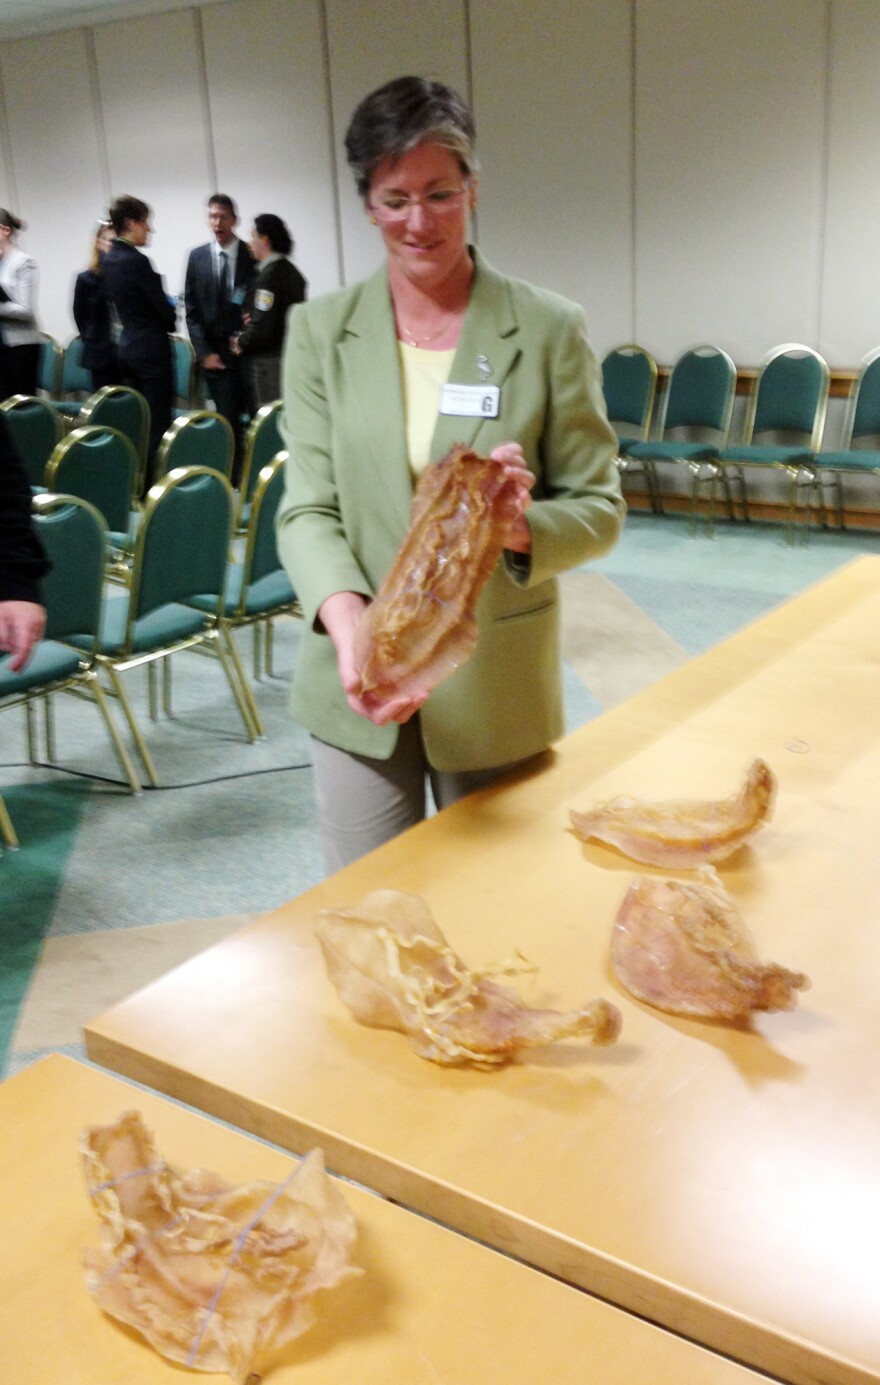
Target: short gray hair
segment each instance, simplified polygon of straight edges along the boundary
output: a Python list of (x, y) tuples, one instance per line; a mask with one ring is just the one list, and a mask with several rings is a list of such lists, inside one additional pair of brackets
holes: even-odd
[(460, 95), (452, 88), (437, 81), (417, 75), (397, 78), (377, 89), (363, 99), (353, 113), (345, 138), (348, 162), (354, 173), (358, 192), (363, 199), (367, 199), (376, 167), (386, 158), (397, 160), (422, 143), (430, 142), (447, 149), (454, 154), (466, 176), (474, 174), (479, 168), (474, 147), (476, 130), (472, 113)]

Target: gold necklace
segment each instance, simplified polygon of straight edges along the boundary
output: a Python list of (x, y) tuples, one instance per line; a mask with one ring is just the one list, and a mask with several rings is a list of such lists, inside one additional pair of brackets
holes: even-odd
[(408, 345), (415, 348), (424, 345), (429, 344), (439, 339), (449, 331), (454, 322), (454, 318), (450, 318), (441, 330), (432, 335), (420, 337), (415, 337), (410, 330), (406, 328), (402, 322), (398, 321), (398, 325), (404, 341)]

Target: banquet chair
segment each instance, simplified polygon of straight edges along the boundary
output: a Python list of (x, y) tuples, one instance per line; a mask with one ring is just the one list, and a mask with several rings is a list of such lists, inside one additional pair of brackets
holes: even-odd
[(41, 332), (37, 382), (38, 389), (51, 399), (57, 398), (59, 390), (61, 366), (63, 351), (57, 340), (49, 334)]
[(803, 489), (818, 485), (825, 491), (830, 489), (839, 527), (845, 528), (842, 477), (845, 472), (880, 475), (880, 346), (864, 355), (849, 396), (844, 420), (841, 449), (835, 451), (811, 453), (810, 459), (800, 458), (798, 467), (791, 469), (790, 509), (793, 521)]
[(56, 758), (52, 697), (56, 693), (69, 693), (96, 703), (131, 793), (140, 793), (140, 782), (113, 720), (105, 693), (98, 679), (95, 660), (97, 638), (101, 620), (105, 563), (108, 540), (106, 526), (96, 508), (76, 496), (49, 494), (36, 497), (33, 503), (34, 525), (52, 565), (41, 584), (46, 614), (46, 628), (23, 671), (11, 672), (11, 656), (0, 657), (0, 711), (19, 706), (25, 707), (28, 750), (32, 764), (38, 761), (37, 704), (44, 706), (46, 758), (53, 763)]
[[(805, 345), (788, 343), (771, 350), (761, 362), (749, 396), (742, 442), (719, 449), (715, 457), (716, 464), (735, 478), (738, 484), (744, 519), (750, 519), (744, 469), (751, 467), (781, 467), (796, 474), (818, 449), (824, 427), (830, 384), (830, 370), (818, 352)], [(826, 517), (820, 484), (814, 478), (810, 482), (811, 494), (817, 501), (823, 523)]]
[(602, 361), (603, 394), (608, 418), (618, 437), (617, 467), (622, 476), (644, 475), (652, 510), (662, 514), (662, 510), (653, 458), (638, 461), (630, 456), (630, 446), (647, 440), (656, 392), (658, 371), (655, 359), (643, 348), (636, 345), (624, 345), (611, 350)]
[(237, 523), (238, 532), (244, 532), (248, 525), (252, 495), (261, 471), (284, 447), (279, 427), (283, 401), (279, 400), (262, 406), (254, 416), (246, 432), (239, 499), (239, 511)]
[(134, 447), (138, 463), (137, 494), (143, 494), (150, 423), (150, 411), (148, 403), (141, 393), (127, 386), (104, 386), (94, 393), (83, 406), (78, 421), (84, 426), (102, 426), (114, 429), (130, 439)]
[[(301, 609), (293, 588), (279, 558), (275, 534), (275, 516), (284, 491), (284, 465), (288, 454), (281, 451), (261, 471), (253, 494), (242, 562), (233, 561), (228, 565), (225, 595), (219, 622), (225, 637), (233, 649), (232, 632), (248, 625), (252, 627), (254, 642), (254, 677), (260, 679), (262, 660), (262, 639), (265, 634), (265, 666), (268, 673), (272, 674), (272, 622), (274, 617), (282, 614), (301, 615)], [(252, 717), (260, 735), (264, 734), (261, 718), (245, 681)], [(196, 596), (191, 602), (199, 609), (208, 611), (216, 601), (211, 596)]]
[(74, 418), (80, 414), (84, 403), (94, 392), (94, 385), (91, 372), (82, 365), (82, 352), (83, 344), (81, 336), (74, 336), (64, 349), (62, 357), (59, 384), (59, 397), (53, 401), (54, 407), (63, 415)]
[(63, 422), (50, 401), (40, 397), (24, 395), (14, 395), (0, 403), (16, 450), (27, 471), (31, 486), (44, 487), (47, 464), (64, 431)]
[[(97, 648), (97, 663), (106, 673), (113, 694), (117, 697), (150, 784), (158, 788), (159, 776), (120, 676), (135, 667), (154, 664), (188, 648), (213, 653), (219, 660), (251, 743), (258, 733), (251, 717), (238, 654), (230, 651), (220, 631), (227, 558), (233, 523), (234, 497), (227, 479), (205, 467), (176, 468), (149, 490), (134, 546), (130, 587), (117, 599), (106, 603)], [(194, 596), (208, 594), (210, 610), (198, 610), (189, 604)]]
[(91, 503), (102, 516), (108, 528), (113, 549), (125, 551), (131, 547), (133, 528), (137, 511), (138, 461), (130, 438), (110, 427), (81, 426), (76, 428), (58, 443), (46, 468), (46, 485), (50, 490), (76, 496)]
[(202, 408), (203, 402), (200, 397), (198, 386), (198, 374), (194, 350), (188, 338), (178, 334), (170, 335), (174, 378), (174, 399), (176, 408), (185, 412)]
[(714, 521), (716, 481), (719, 477), (724, 485), (729, 517), (735, 517), (727, 474), (714, 460), (718, 449), (728, 442), (736, 385), (736, 367), (728, 354), (716, 346), (708, 344), (692, 348), (679, 357), (672, 369), (663, 407), (658, 440), (631, 442), (626, 449), (627, 456), (646, 463), (672, 462), (688, 465), (691, 475), (691, 521), (693, 530), (697, 519), (700, 486), (709, 482), (708, 516), (710, 534)]
[(164, 435), (157, 451), (155, 480), (159, 479), (175, 467), (196, 465), (207, 466), (230, 479), (235, 445), (233, 431), (228, 421), (219, 413), (208, 411), (197, 411), (176, 418)]

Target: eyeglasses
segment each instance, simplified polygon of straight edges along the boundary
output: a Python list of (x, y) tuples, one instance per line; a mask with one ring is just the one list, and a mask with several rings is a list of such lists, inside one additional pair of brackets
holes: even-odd
[(406, 220), (413, 209), (419, 204), (436, 216), (447, 215), (457, 211), (470, 189), (468, 184), (457, 188), (439, 188), (431, 191), (423, 197), (409, 197), (390, 194), (371, 204), (370, 209), (379, 220), (388, 223), (402, 222)]

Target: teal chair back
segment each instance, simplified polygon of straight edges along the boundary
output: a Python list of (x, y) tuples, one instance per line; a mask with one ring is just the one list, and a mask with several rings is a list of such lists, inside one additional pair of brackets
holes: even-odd
[(174, 378), (174, 393), (180, 408), (193, 409), (197, 407), (196, 390), (196, 364), (194, 351), (189, 339), (174, 333), (171, 338)]
[(278, 552), (275, 528), (275, 517), (284, 492), (285, 478), (284, 469), (288, 454), (282, 450), (260, 473), (254, 494), (244, 559), (245, 583), (255, 582), (268, 575), (279, 570), (282, 566)]
[(635, 345), (623, 345), (609, 352), (602, 361), (603, 391), (608, 419), (613, 423), (630, 425), (638, 438), (646, 438), (656, 393), (657, 367), (653, 357), (642, 347)]
[(103, 586), (108, 547), (107, 527), (98, 511), (87, 502), (74, 496), (53, 494), (36, 497), (33, 506), (34, 525), (53, 567), (42, 580), (41, 587), (46, 613), (45, 639), (64, 640), (72, 636), (96, 636), (100, 626)]
[(859, 373), (850, 402), (847, 421), (844, 426), (843, 447), (848, 449), (856, 441), (870, 438), (876, 442), (880, 437), (880, 346), (867, 354), (860, 364)]
[(249, 426), (245, 441), (245, 449), (241, 488), (242, 502), (251, 502), (261, 470), (285, 447), (280, 432), (281, 400), (260, 407)]
[(47, 464), (62, 435), (63, 423), (56, 410), (48, 400), (33, 396), (15, 395), (0, 404), (18, 454), (27, 471), (31, 486), (44, 486)]
[(41, 333), (42, 340), (40, 347), (38, 367), (38, 388), (53, 399), (59, 395), (61, 366), (63, 353), (60, 344), (48, 334)]
[(64, 349), (60, 377), (60, 397), (72, 399), (81, 396), (93, 394), (94, 388), (91, 372), (82, 365), (82, 349), (83, 345), (81, 337), (75, 335)]
[(157, 479), (177, 467), (204, 466), (230, 478), (234, 451), (234, 434), (228, 421), (216, 412), (200, 411), (187, 416), (177, 417), (164, 435), (158, 451), (156, 466)]
[(103, 517), (110, 530), (123, 535), (128, 533), (136, 496), (139, 471), (138, 462), (130, 439), (108, 427), (83, 426), (73, 430), (56, 448), (46, 470), (46, 483), (50, 490), (79, 497), (94, 506)]
[(129, 635), (132, 622), (169, 603), (183, 602), (194, 595), (218, 593), (218, 613), (223, 593), (233, 521), (234, 496), (226, 478), (206, 467), (178, 468), (150, 488), (134, 550), (129, 611)]
[(829, 368), (821, 356), (809, 347), (794, 342), (774, 349), (761, 364), (747, 415), (745, 442), (750, 443), (756, 434), (765, 432), (802, 435), (811, 450), (818, 450), (824, 425), (830, 382)]
[(100, 426), (113, 429), (131, 440), (134, 447), (142, 476), (146, 465), (146, 455), (150, 423), (150, 411), (146, 399), (138, 391), (126, 386), (106, 386), (91, 396), (84, 406), (78, 420), (85, 426)]
[(663, 424), (664, 437), (669, 430), (680, 428), (711, 429), (719, 434), (723, 445), (729, 432), (736, 386), (736, 367), (728, 354), (719, 348), (705, 344), (685, 352), (674, 365), (670, 378)]

